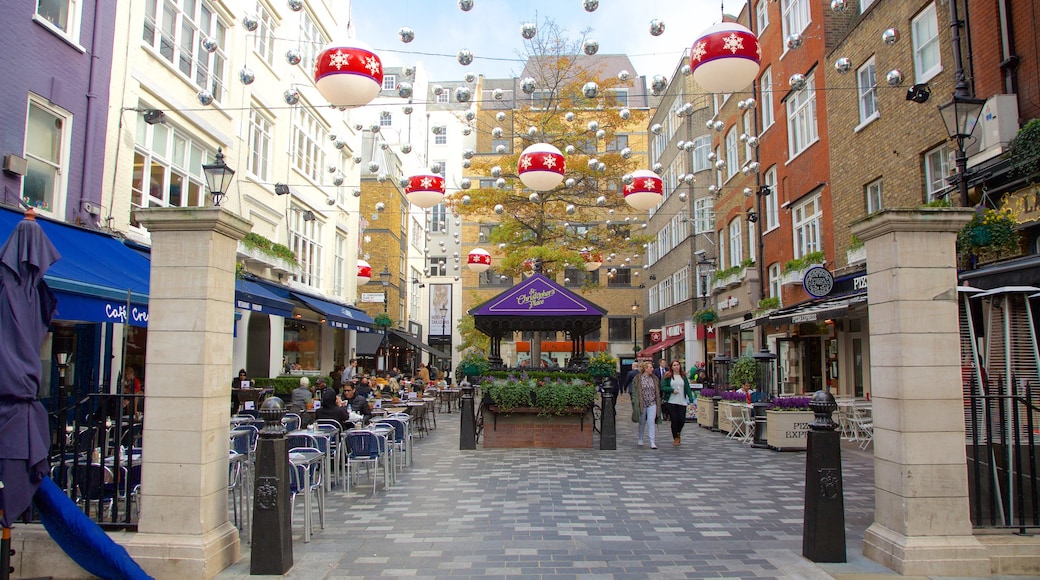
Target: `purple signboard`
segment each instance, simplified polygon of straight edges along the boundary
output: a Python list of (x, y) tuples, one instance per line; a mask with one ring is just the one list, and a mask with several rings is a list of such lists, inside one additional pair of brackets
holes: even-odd
[(541, 274), (535, 274), (471, 311), (474, 316), (602, 316), (606, 313), (602, 309), (587, 301)]

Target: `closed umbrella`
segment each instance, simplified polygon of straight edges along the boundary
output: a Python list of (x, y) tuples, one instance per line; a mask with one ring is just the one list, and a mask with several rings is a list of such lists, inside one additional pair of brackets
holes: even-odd
[(5, 528), (27, 508), (48, 467), (49, 434), (47, 412), (38, 399), (41, 377), (40, 350), (56, 306), (56, 298), (43, 279), (47, 269), (61, 257), (35, 219), (33, 211), (29, 210), (0, 250), (0, 372), (0, 480), (3, 486), (0, 490), (0, 523)]

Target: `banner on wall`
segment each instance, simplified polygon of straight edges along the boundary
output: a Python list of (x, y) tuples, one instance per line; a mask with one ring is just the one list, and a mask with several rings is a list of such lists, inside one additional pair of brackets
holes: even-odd
[(429, 295), (429, 336), (450, 336), (452, 332), (452, 284), (431, 284)]

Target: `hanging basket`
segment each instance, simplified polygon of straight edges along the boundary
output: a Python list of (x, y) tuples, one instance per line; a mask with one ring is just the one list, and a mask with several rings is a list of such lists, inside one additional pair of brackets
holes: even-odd
[(985, 247), (991, 245), (992, 241), (992, 233), (989, 227), (983, 226), (980, 226), (973, 228), (970, 234), (970, 238), (973, 245), (977, 247)]

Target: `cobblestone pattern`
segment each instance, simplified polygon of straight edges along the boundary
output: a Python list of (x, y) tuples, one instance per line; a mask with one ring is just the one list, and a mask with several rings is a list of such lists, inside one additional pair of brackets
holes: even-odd
[[(582, 450), (458, 450), (459, 414), (443, 415), (439, 428), (416, 445), (413, 466), (401, 472), (398, 484), (387, 493), (361, 484), (348, 495), (334, 489), (327, 499), (326, 528), (313, 534), (310, 544), (302, 543), (302, 514), (297, 514), (294, 532), (295, 566), (286, 577), (311, 579), (476, 577), (485, 578), (831, 578), (800, 555), (805, 454), (755, 449), (688, 423), (680, 447), (667, 442), (657, 450), (636, 446), (635, 423), (619, 420), (618, 451)], [(847, 535), (850, 559), (857, 557), (864, 529), (869, 525), (873, 513), (872, 458), (866, 454), (843, 454)], [(220, 574), (221, 579), (247, 578), (249, 545), (243, 542), (244, 560)]]

